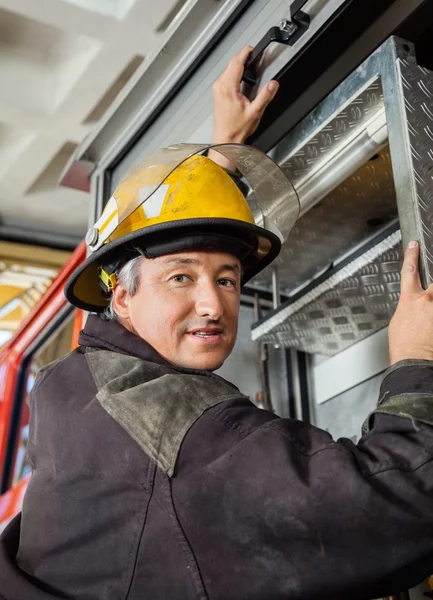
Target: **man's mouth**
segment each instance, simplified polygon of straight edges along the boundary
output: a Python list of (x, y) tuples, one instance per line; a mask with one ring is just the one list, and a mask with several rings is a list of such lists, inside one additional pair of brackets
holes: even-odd
[(223, 328), (199, 328), (194, 330), (189, 331), (188, 334), (195, 338), (205, 341), (219, 341), (223, 333)]

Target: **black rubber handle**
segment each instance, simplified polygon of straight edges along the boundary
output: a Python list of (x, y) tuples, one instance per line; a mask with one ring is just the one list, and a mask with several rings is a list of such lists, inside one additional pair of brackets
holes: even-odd
[(284, 21), (280, 27), (275, 26), (269, 29), (269, 30), (252, 51), (246, 65), (242, 79), (246, 84), (255, 85), (257, 82), (257, 67), (264, 52), (270, 44), (275, 42), (289, 46), (293, 45), (307, 30), (310, 24), (310, 19), (308, 15), (301, 10), (308, 0), (295, 0), (292, 4), (290, 8), (291, 21)]
[(276, 42), (284, 44), (287, 44), (290, 34), (281, 28), (274, 26), (269, 30), (252, 51), (246, 65), (243, 77), (242, 79), (247, 83), (254, 85), (256, 82), (256, 68), (264, 52), (272, 42)]

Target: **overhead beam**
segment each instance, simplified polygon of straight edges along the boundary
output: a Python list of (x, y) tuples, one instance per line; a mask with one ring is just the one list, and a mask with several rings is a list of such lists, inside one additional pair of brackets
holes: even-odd
[(73, 251), (81, 241), (81, 236), (70, 234), (60, 233), (53, 231), (47, 231), (14, 225), (9, 224), (7, 225), (0, 225), (0, 242), (15, 242), (19, 244), (29, 244), (57, 250)]

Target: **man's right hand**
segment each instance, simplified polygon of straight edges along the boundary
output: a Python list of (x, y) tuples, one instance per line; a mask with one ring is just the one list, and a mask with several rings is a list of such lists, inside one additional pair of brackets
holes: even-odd
[[(256, 130), (267, 107), (277, 93), (279, 86), (277, 81), (270, 81), (261, 89), (256, 98), (252, 101), (242, 92), (242, 78), (245, 66), (253, 47), (247, 46), (240, 51), (231, 61), (217, 81), (213, 84), (214, 110), (214, 126), (212, 144), (243, 143)], [(228, 171), (234, 171), (234, 164), (218, 152), (211, 149), (208, 155), (213, 161)]]
[(247, 60), (254, 47), (248, 46), (240, 51), (231, 61), (217, 81), (213, 84), (214, 110), (214, 129), (212, 143), (216, 144), (225, 143), (244, 143), (247, 138), (255, 132), (267, 107), (277, 93), (279, 86), (278, 81), (272, 80), (262, 87), (255, 99), (251, 101), (242, 91), (242, 78)]
[(408, 359), (418, 359), (433, 360), (433, 285), (426, 290), (422, 288), (419, 272), (419, 244), (411, 241), (406, 250), (401, 275), (401, 295), (396, 311), (389, 325), (389, 347), (391, 364)]

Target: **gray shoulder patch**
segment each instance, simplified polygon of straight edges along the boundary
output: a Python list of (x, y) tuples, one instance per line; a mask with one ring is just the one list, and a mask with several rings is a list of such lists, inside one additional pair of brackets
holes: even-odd
[(383, 376), (383, 380), (389, 375), (398, 369), (413, 366), (422, 366), (433, 367), (433, 361), (422, 359), (406, 359), (393, 364), (389, 367), (385, 372)]
[(209, 408), (224, 401), (245, 397), (229, 384), (217, 376), (183, 373), (169, 367), (144, 361), (138, 358), (104, 350), (86, 352), (86, 359), (98, 389), (97, 398), (102, 406), (128, 433), (139, 445), (146, 454), (169, 476), (173, 475), (181, 444), (189, 429), (200, 416)]
[(433, 395), (422, 393), (406, 393), (408, 394), (396, 395), (387, 397), (381, 400), (378, 407), (368, 418), (365, 422), (363, 428), (363, 434), (370, 430), (370, 420), (373, 415), (379, 413), (393, 415), (411, 420), (415, 427), (415, 422), (421, 422), (433, 426)]

